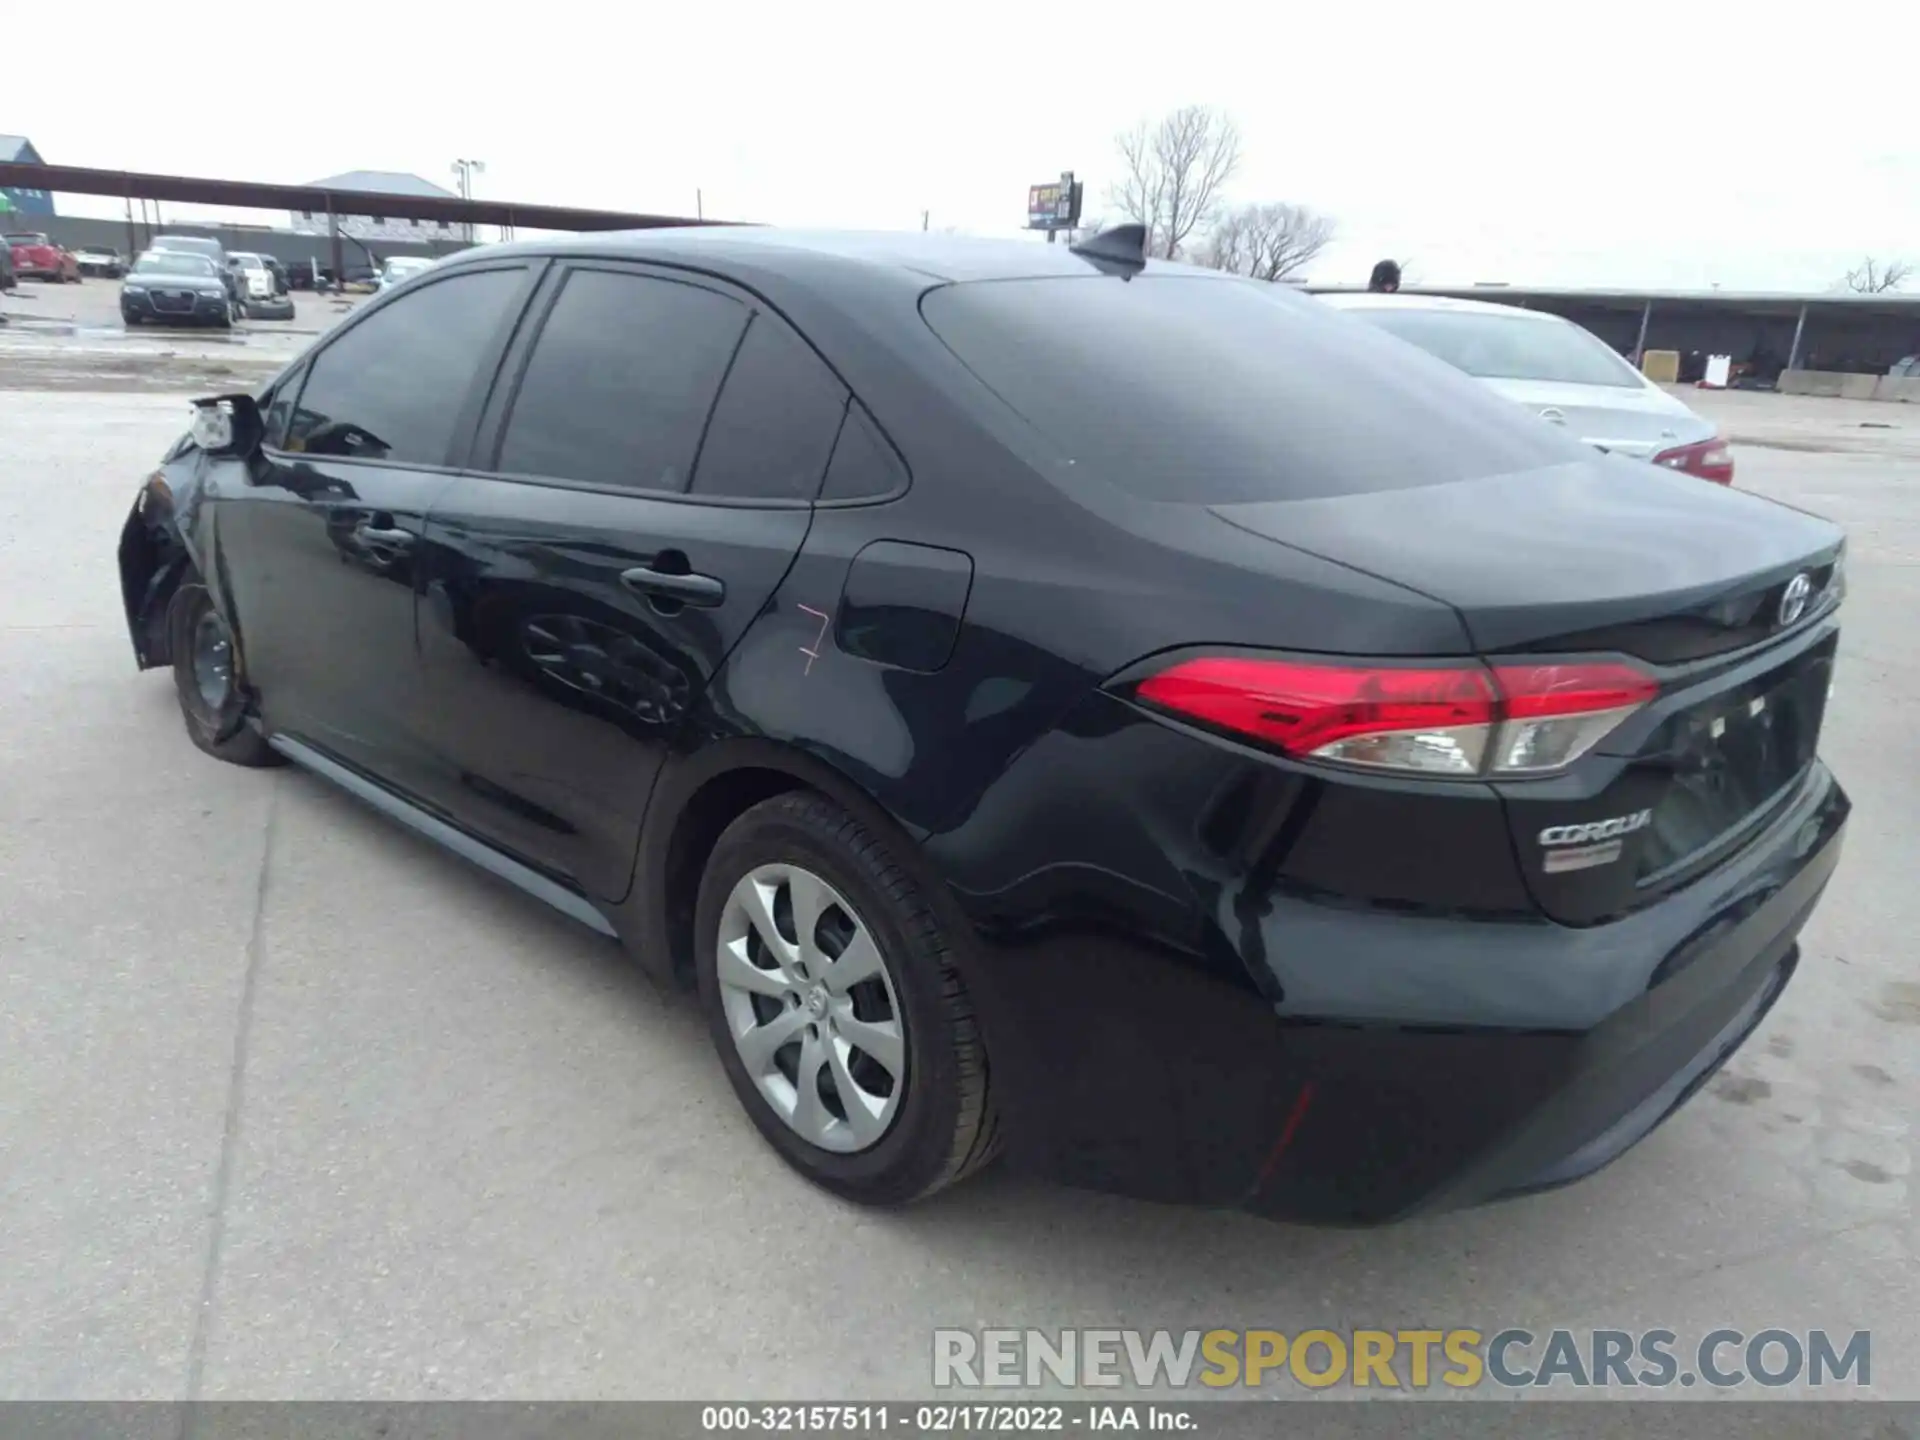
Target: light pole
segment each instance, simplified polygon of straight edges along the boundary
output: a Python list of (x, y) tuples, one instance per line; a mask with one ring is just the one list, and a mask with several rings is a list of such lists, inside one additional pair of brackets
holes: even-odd
[[(459, 193), (464, 200), (472, 200), (474, 176), (486, 173), (485, 161), (462, 158), (454, 161), (451, 168), (458, 181)], [(471, 244), (474, 240), (474, 228), (470, 220), (465, 226), (467, 242)]]

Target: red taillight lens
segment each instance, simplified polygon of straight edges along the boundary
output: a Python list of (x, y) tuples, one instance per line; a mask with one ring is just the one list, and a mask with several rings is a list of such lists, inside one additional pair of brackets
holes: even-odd
[(1136, 684), (1132, 696), (1144, 704), (1268, 744), (1290, 755), (1381, 769), (1441, 776), (1524, 775), (1556, 770), (1578, 758), (1658, 692), (1653, 678), (1624, 663), (1404, 666), (1353, 666), (1239, 657), (1202, 657), (1180, 661)]
[(1654, 457), (1654, 463), (1681, 471), (1718, 484), (1731, 484), (1734, 467), (1733, 459), (1727, 442), (1716, 437), (1708, 440), (1663, 451)]

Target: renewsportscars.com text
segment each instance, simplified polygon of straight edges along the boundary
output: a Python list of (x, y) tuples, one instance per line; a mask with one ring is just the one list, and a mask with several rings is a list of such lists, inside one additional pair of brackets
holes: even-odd
[(1687, 1339), (1670, 1330), (1356, 1329), (1161, 1331), (1120, 1330), (944, 1329), (933, 1332), (933, 1384), (940, 1389), (1044, 1388), (1219, 1388), (1293, 1384), (1316, 1390), (1338, 1385), (1401, 1390), (1498, 1388), (1645, 1389), (1809, 1386), (1867, 1388), (1871, 1383), (1871, 1333), (1768, 1327), (1749, 1332), (1728, 1327)]

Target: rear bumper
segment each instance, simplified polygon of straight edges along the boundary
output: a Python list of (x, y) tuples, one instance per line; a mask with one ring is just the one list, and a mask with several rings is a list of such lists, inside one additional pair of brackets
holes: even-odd
[[(1582, 928), (1328, 909), (1315, 929), (1269, 915), (1262, 925), (1271, 954), (1310, 935), (1343, 983), (1337, 1003), (1312, 1016), (1122, 937), (1054, 939), (1018, 949), (988, 945), (971, 980), (1003, 1101), (1009, 1154), (1015, 1165), (1067, 1182), (1155, 1199), (1241, 1208), (1277, 1219), (1368, 1225), (1564, 1184), (1595, 1171), (1645, 1137), (1721, 1066), (1775, 1003), (1798, 961), (1796, 939), (1837, 863), (1850, 802), (1817, 761), (1794, 802), (1730, 864), (1661, 902), (1612, 925)], [(1564, 979), (1564, 1024), (1516, 1016), (1506, 995), (1524, 969), (1539, 992)], [(1378, 1021), (1365, 1015), (1368, 986), (1375, 991)]]

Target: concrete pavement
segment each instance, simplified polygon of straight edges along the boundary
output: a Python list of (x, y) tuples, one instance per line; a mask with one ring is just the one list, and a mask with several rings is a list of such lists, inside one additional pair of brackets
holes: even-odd
[[(996, 1172), (904, 1214), (864, 1214), (793, 1178), (740, 1116), (691, 1004), (653, 991), (615, 949), (296, 771), (247, 772), (208, 761), (185, 741), (165, 676), (136, 674), (118, 606), (113, 545), (135, 486), (182, 424), (182, 396), (0, 391), (0, 1091), (0, 1398), (566, 1398), (925, 1396), (933, 1326), (1408, 1326), (1873, 1329), (1875, 1393), (1920, 1396), (1911, 1123), (1920, 1110), (1920, 999), (1910, 939), (1920, 925), (1920, 784), (1911, 720), (1920, 704), (1920, 487), (1898, 449), (1858, 449), (1806, 399), (1789, 429), (1833, 448), (1742, 448), (1740, 484), (1840, 518), (1855, 537), (1850, 615), (1825, 749), (1859, 806), (1846, 861), (1808, 933), (1799, 979), (1730, 1071), (1651, 1140), (1600, 1176), (1564, 1192), (1372, 1233), (1310, 1231), (1069, 1192)], [(0, 350), (0, 387), (23, 382)]]

